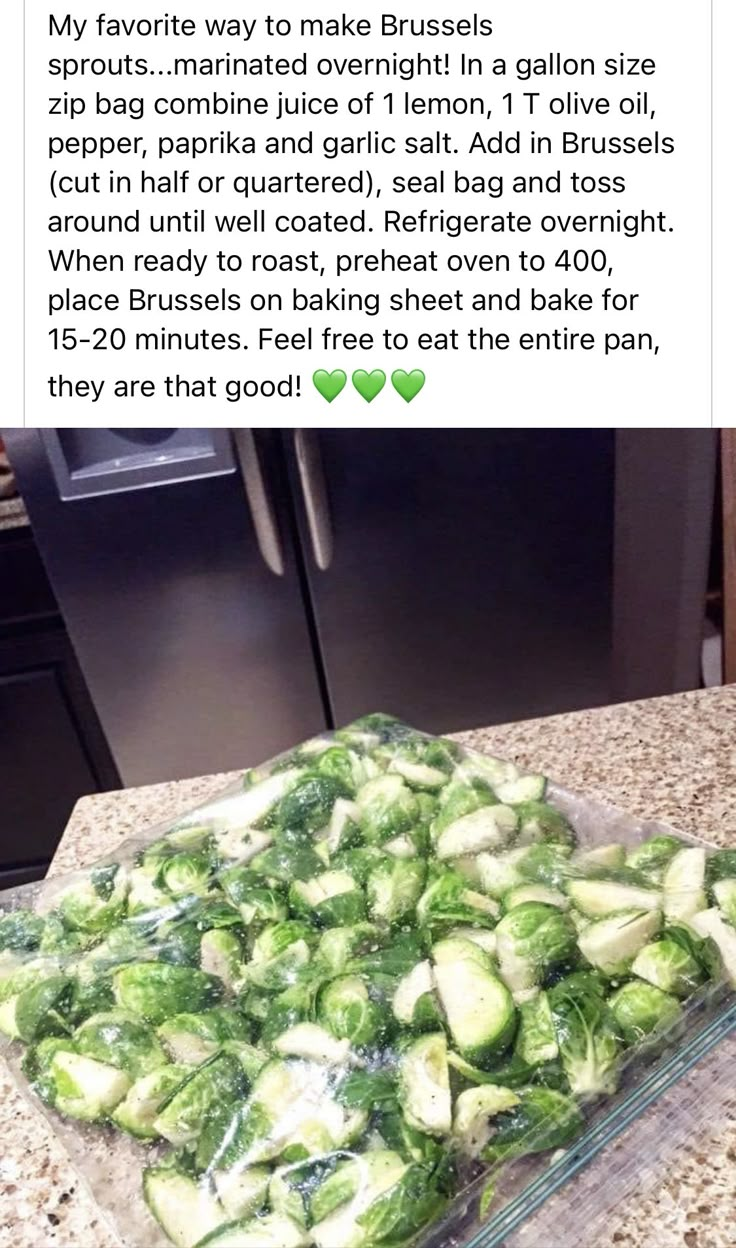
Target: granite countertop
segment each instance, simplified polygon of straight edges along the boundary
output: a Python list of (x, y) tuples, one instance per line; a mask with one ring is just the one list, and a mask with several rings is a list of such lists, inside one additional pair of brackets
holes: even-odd
[(6, 499), (0, 499), (0, 531), (26, 526), (30, 523), (23, 500), (18, 496)]
[[(609, 800), (641, 816), (661, 819), (722, 845), (736, 845), (736, 686), (459, 733), (467, 743), (546, 772), (570, 787)], [(693, 1136), (664, 1173), (657, 1170), (634, 1199), (610, 1210), (603, 1230), (587, 1241), (587, 1248), (733, 1248), (736, 1201), (736, 1097), (726, 1097), (715, 1122)], [(41, 1116), (30, 1114), (0, 1065), (0, 1247), (17, 1248), (119, 1248), (119, 1241), (95, 1211), (93, 1204)], [(215, 794), (232, 776), (220, 775), (83, 798), (78, 802), (51, 868), (54, 873), (73, 869), (113, 850), (120, 840)]]

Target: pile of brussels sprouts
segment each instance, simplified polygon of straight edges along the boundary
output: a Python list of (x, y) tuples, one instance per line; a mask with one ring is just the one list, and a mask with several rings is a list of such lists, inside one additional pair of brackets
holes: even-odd
[(114, 863), (46, 885), (36, 910), (12, 910), (0, 917), (0, 1030), (26, 1045), (23, 1067), (39, 1098), (66, 1118), (101, 1123), (149, 1144), (142, 1156), (144, 1200), (170, 1239), (181, 1248), (365, 1248), (408, 1244), (433, 1222), (460, 1189), (494, 1162), (567, 1145), (578, 1134), (590, 1099), (614, 1092), (623, 1059), (634, 1047), (654, 1050), (682, 1015), (683, 1002), (709, 979), (736, 984), (736, 851), (707, 852), (660, 835), (631, 849), (619, 844), (579, 849), (571, 823), (545, 797), (545, 778), (416, 732), (388, 715), (370, 715), (331, 736), (314, 739), (267, 769), (246, 774), (242, 790), (202, 807), (126, 864)]

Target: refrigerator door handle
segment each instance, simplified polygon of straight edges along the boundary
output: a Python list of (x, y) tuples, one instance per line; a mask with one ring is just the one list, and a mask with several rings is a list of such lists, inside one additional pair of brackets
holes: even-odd
[(265, 563), (276, 576), (284, 576), (284, 562), (282, 546), (277, 521), (262, 470), (254, 437), (251, 429), (232, 429), (232, 436), (241, 470), (243, 482), (259, 549)]
[(294, 433), (294, 445), (309, 532), (315, 564), (322, 571), (329, 569), (333, 554), (333, 534), (323, 466), (317, 435), (314, 430), (296, 429)]

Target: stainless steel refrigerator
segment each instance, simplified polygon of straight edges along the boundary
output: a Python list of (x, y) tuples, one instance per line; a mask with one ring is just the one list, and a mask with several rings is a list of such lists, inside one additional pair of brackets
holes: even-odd
[[(617, 697), (696, 684), (697, 657), (692, 620), (658, 621), (658, 637), (632, 626), (640, 565), (680, 524), (690, 532), (690, 561), (685, 568), (680, 554), (656, 570), (684, 600), (704, 581), (708, 542), (699, 538), (712, 504), (713, 446), (708, 436), (671, 446), (647, 478), (672, 498), (662, 523), (636, 519), (636, 501), (645, 488), (635, 442), (622, 450), (611, 430), (59, 430), (7, 430), (5, 435), (40, 548), (116, 764), (127, 785), (254, 763), (314, 732), (372, 709), (390, 710), (430, 730), (446, 731), (599, 704)], [(687, 485), (688, 511), (680, 517), (678, 498)], [(660, 665), (652, 683), (648, 649)], [(639, 667), (640, 687), (626, 680)]]

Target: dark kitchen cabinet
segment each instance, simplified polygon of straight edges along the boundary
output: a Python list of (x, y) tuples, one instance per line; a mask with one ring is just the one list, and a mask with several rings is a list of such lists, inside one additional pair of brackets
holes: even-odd
[(0, 888), (9, 887), (43, 875), (77, 799), (82, 795), (117, 785), (119, 781), (29, 528), (0, 531)]

